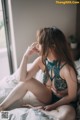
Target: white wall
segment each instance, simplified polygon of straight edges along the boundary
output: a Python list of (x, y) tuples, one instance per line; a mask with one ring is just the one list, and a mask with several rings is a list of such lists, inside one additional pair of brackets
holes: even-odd
[[(11, 2), (12, 8), (12, 12), (14, 28), (15, 42), (16, 46), (16, 50), (17, 60), (18, 66), (19, 66), (22, 56), (26, 49), (28, 45), (29, 45), (34, 41), (36, 40), (36, 30), (42, 27), (56, 26), (62, 30), (66, 35), (67, 36), (71, 34), (75, 34), (76, 22), (76, 5), (57, 5), (55, 4), (55, 0), (12, 0)], [(34, 58), (33, 56), (32, 61)]]

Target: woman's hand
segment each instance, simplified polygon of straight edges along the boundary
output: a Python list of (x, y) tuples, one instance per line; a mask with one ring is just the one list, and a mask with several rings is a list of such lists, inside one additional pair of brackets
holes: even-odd
[(51, 88), (51, 89), (55, 95), (60, 96), (58, 97), (63, 97), (68, 94), (68, 89), (67, 89), (60, 91), (59, 91), (55, 89)]
[(39, 52), (36, 46), (39, 44), (36, 42), (33, 43), (29, 46), (28, 47), (24, 55), (25, 56), (29, 56), (35, 53), (38, 53)]
[(46, 111), (50, 111), (55, 109), (54, 105), (52, 104), (50, 105), (44, 106), (44, 110)]
[(28, 105), (22, 105), (22, 107), (30, 108), (37, 109), (35, 110), (40, 109), (47, 111), (50, 111), (54, 109), (55, 109), (53, 105), (52, 103), (52, 105), (42, 106), (37, 106), (35, 107), (31, 105), (27, 104)]
[(32, 107), (35, 109), (41, 109), (46, 111), (50, 111), (55, 109), (56, 108), (52, 105), (54, 104), (51, 105), (43, 106)]

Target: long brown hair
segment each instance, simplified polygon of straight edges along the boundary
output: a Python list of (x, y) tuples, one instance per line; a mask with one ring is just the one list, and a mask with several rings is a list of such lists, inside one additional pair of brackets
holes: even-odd
[(38, 31), (38, 35), (39, 39), (38, 42), (39, 40), (39, 44), (41, 44), (42, 48), (42, 60), (45, 65), (45, 63), (44, 62), (48, 54), (49, 50), (50, 47), (52, 54), (54, 50), (55, 53), (56, 55), (56, 58), (67, 63), (68, 64), (73, 68), (77, 76), (77, 71), (76, 71), (74, 63), (72, 57), (70, 50), (70, 48), (67, 41), (65, 36), (63, 32), (57, 28), (56, 27), (53, 27), (49, 28), (44, 28)]

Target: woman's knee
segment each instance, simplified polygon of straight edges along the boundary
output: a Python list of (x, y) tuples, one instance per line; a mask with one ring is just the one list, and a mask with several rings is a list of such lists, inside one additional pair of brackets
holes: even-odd
[(76, 116), (76, 114), (75, 110), (72, 106), (68, 105), (65, 105), (58, 107), (58, 110), (60, 115), (59, 116), (59, 120), (75, 120)]

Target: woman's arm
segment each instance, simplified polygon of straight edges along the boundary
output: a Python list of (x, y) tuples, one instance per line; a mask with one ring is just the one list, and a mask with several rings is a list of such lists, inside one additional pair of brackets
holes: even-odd
[(40, 57), (37, 58), (32, 64), (32, 66), (30, 70), (28, 72), (27, 69), (27, 65), (29, 57), (36, 52), (38, 52), (36, 48), (37, 43), (33, 43), (32, 45), (28, 47), (28, 48), (23, 56), (19, 69), (20, 79), (20, 81), (24, 81), (31, 78), (32, 76), (33, 78), (33, 76), (39, 69), (39, 65)]
[(64, 79), (66, 80), (68, 87), (68, 94), (55, 103), (48, 106), (45, 106), (45, 110), (50, 110), (54, 109), (59, 106), (68, 104), (72, 101), (76, 99), (77, 93), (77, 79), (76, 75), (74, 71), (71, 67), (68, 66), (63, 69)]

